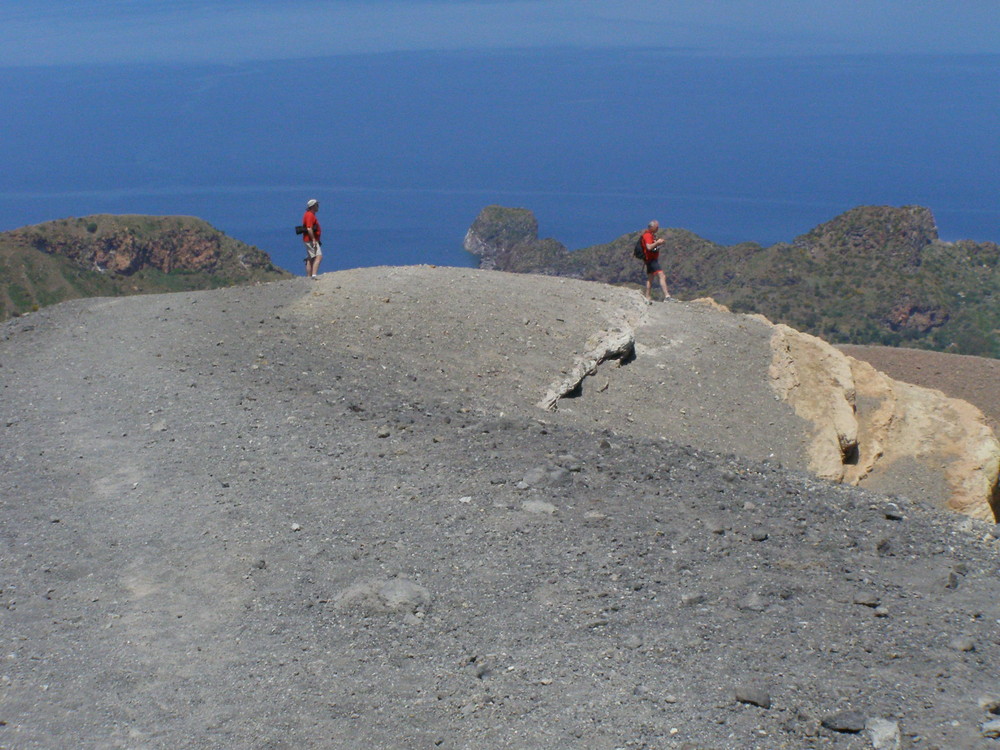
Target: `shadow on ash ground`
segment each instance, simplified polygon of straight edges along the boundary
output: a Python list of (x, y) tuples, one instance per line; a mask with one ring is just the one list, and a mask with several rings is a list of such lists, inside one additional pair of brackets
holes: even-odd
[[(981, 729), (1000, 709), (1000, 580), (996, 545), (983, 525), (894, 499), (826, 484), (782, 467), (759, 437), (737, 458), (741, 435), (720, 402), (715, 413), (684, 426), (692, 440), (659, 438), (648, 410), (623, 405), (649, 387), (635, 371), (615, 380), (614, 408), (595, 409), (587, 394), (553, 415), (532, 406), (592, 332), (623, 316), (655, 315), (669, 341), (742, 334), (735, 317), (724, 323), (678, 303), (648, 313), (631, 292), (579, 282), (451, 269), (418, 268), (353, 271), (236, 290), (66, 303), (5, 325), (0, 350), (2, 454), (0, 748), (868, 748), (875, 742), (859, 725), (877, 718), (899, 727), (901, 748), (997, 748)], [(697, 381), (662, 372), (663, 387), (714, 389), (709, 366)], [(792, 467), (800, 447), (790, 439), (774, 444)], [(839, 730), (822, 725), (839, 713)]]

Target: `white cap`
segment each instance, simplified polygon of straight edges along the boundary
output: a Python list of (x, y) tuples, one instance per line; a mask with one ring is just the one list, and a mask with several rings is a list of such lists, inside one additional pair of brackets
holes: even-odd
[(314, 208), (312, 207), (318, 206), (318, 200), (314, 199), (309, 199), (307, 202), (307, 209), (310, 208)]

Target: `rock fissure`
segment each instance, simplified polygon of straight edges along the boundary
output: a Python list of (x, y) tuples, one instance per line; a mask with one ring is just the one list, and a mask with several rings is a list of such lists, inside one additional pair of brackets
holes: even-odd
[(908, 473), (918, 482), (917, 475), (935, 466), (945, 480), (943, 506), (990, 522), (998, 517), (998, 478), (1000, 474), (1000, 444), (978, 409), (967, 402), (945, 396), (942, 392), (896, 381), (865, 363), (846, 356), (822, 340), (783, 325), (776, 325), (771, 343), (773, 356), (770, 373), (776, 396), (793, 406), (797, 414), (812, 423), (814, 427), (809, 452), (809, 469), (822, 478), (879, 489), (899, 485)]
[(586, 377), (594, 375), (601, 364), (609, 360), (617, 360), (619, 365), (626, 364), (635, 357), (635, 343), (634, 328), (623, 323), (622, 327), (601, 331), (595, 334), (588, 340), (585, 353), (578, 358), (565, 377), (554, 381), (549, 387), (537, 406), (548, 411), (555, 410), (559, 400), (571, 394), (579, 392)]

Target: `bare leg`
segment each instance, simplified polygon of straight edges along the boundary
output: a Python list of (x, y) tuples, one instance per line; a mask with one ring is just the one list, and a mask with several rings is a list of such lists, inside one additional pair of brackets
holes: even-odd
[(646, 297), (647, 301), (651, 301), (652, 276), (648, 274), (647, 276), (646, 291)]
[(318, 269), (322, 255), (318, 255), (306, 259), (306, 277), (315, 277), (318, 273)]
[(668, 299), (672, 297), (671, 296), (668, 290), (667, 285), (665, 279), (665, 273), (661, 271), (659, 274), (659, 279), (660, 285), (663, 291), (664, 299)]

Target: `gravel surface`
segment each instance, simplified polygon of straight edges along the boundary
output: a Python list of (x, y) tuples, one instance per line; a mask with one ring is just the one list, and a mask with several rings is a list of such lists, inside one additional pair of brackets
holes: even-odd
[[(1000, 705), (1000, 559), (992, 527), (892, 498), (824, 483), (766, 461), (666, 439), (612, 413), (601, 423), (577, 407), (542, 413), (532, 404), (580, 348), (583, 337), (618, 315), (643, 315), (633, 293), (581, 282), (453, 269), (358, 270), (241, 289), (65, 303), (5, 324), (0, 335), (0, 519), (0, 748), (679, 748), (694, 749), (895, 747), (992, 749)], [(726, 325), (678, 304), (673, 337), (725, 336)], [(736, 441), (725, 418), (704, 420), (719, 447)]]

